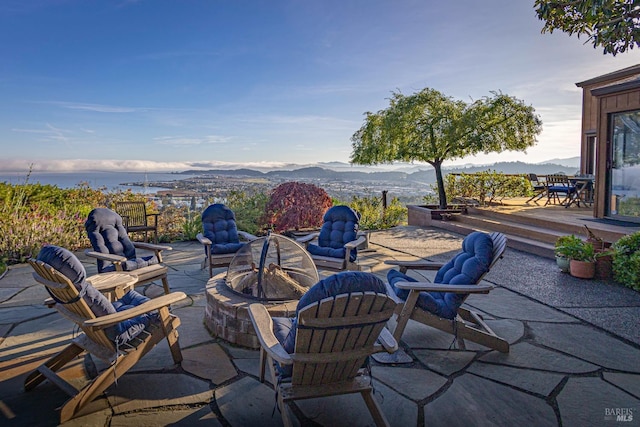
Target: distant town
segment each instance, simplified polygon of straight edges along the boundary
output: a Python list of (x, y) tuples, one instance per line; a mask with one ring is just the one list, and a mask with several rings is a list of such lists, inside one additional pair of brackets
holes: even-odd
[[(248, 169), (196, 171), (186, 171), (176, 174), (176, 180), (123, 183), (123, 185), (156, 187), (164, 189), (156, 192), (156, 197), (160, 199), (170, 197), (177, 200), (214, 198), (224, 200), (231, 191), (240, 191), (249, 194), (267, 193), (281, 183), (293, 181), (310, 183), (322, 188), (333, 198), (347, 202), (355, 196), (363, 197), (380, 196), (385, 190), (389, 199), (397, 197), (402, 204), (419, 204), (427, 194), (433, 193), (432, 186), (436, 183), (434, 170), (420, 170), (413, 172), (393, 171), (377, 172), (343, 171), (327, 169), (319, 167), (307, 167), (293, 170), (277, 170), (264, 172)], [(568, 166), (554, 163), (532, 164), (521, 162), (506, 162), (483, 166), (473, 166), (448, 168), (445, 173), (471, 173), (488, 170), (511, 174), (535, 173), (539, 175), (543, 175), (561, 172), (570, 175), (576, 172), (578, 166)], [(189, 175), (189, 178), (179, 179), (180, 174)]]

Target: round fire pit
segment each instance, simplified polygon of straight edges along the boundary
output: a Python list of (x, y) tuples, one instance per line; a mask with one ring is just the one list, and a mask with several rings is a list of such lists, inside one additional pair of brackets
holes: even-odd
[(309, 254), (304, 248), (293, 240), (277, 234), (271, 234), (246, 244), (233, 258), (226, 273), (219, 274), (209, 280), (206, 290), (207, 304), (205, 315), (205, 323), (211, 333), (233, 343), (252, 348), (259, 348), (259, 343), (248, 314), (248, 306), (252, 303), (259, 302), (265, 305), (272, 316), (286, 317), (294, 314), (298, 299), (312, 286), (319, 281), (318, 271)]

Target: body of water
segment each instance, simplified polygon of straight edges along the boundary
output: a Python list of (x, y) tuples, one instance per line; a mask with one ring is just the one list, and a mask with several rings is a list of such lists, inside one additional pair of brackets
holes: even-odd
[(54, 185), (60, 188), (75, 188), (81, 183), (87, 183), (92, 189), (100, 189), (104, 188), (108, 191), (125, 190), (130, 189), (134, 192), (141, 193), (156, 193), (164, 188), (146, 186), (132, 186), (123, 184), (139, 182), (138, 183), (162, 181), (175, 181), (192, 177), (194, 175), (186, 175), (166, 173), (122, 172), (72, 172), (66, 173), (38, 172), (33, 172), (27, 177), (27, 173), (13, 172), (15, 173), (0, 172), (0, 182), (6, 182), (14, 185), (27, 183), (34, 184), (39, 183), (43, 185)]

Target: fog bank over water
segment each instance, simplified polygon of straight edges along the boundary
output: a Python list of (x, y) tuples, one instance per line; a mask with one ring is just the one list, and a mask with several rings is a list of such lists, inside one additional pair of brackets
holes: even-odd
[(5, 182), (15, 185), (28, 183), (33, 184), (39, 183), (43, 185), (54, 185), (62, 189), (74, 188), (83, 183), (87, 183), (92, 189), (104, 189), (108, 191), (123, 190), (131, 189), (131, 191), (138, 193), (147, 193), (151, 194), (167, 188), (144, 186), (121, 185), (124, 184), (166, 181), (173, 181), (192, 177), (192, 175), (170, 173), (120, 172), (44, 172), (32, 171), (30, 175), (28, 172), (0, 172), (0, 182)]
[[(414, 172), (418, 170), (429, 170), (434, 169), (428, 164), (423, 162), (383, 164), (377, 165), (356, 165), (340, 161), (305, 164), (298, 164), (282, 162), (235, 162), (213, 161), (161, 162), (142, 160), (94, 160), (80, 159), (58, 160), (16, 160), (0, 159), (0, 178), (7, 177), (25, 177), (31, 172), (32, 177), (36, 174), (46, 174), (69, 173), (73, 174), (90, 173), (172, 173), (188, 171), (205, 171), (213, 169), (223, 170), (250, 169), (263, 172), (267, 172), (275, 170), (294, 170), (307, 167), (317, 167), (337, 171), (359, 171), (363, 172), (396, 171)], [(522, 153), (518, 159), (500, 158), (490, 161), (479, 161), (479, 159), (461, 159), (445, 162), (444, 167), (463, 166), (489, 166), (496, 162), (503, 162), (518, 161), (541, 164), (550, 162), (572, 167), (580, 161), (578, 157), (563, 159), (556, 159), (539, 162), (530, 160)], [(12, 183), (16, 182), (11, 178)]]

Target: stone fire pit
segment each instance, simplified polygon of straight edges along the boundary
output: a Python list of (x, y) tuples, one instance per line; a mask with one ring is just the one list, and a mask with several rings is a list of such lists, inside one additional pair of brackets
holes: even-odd
[(232, 343), (251, 348), (259, 348), (259, 343), (248, 314), (248, 305), (258, 302), (264, 304), (273, 316), (284, 317), (293, 316), (299, 298), (312, 286), (319, 281), (317, 269), (310, 256), (302, 246), (287, 237), (275, 234), (271, 234), (247, 244), (235, 255), (227, 271), (213, 277), (208, 281), (206, 289), (207, 304), (205, 314), (205, 324), (212, 334)]

